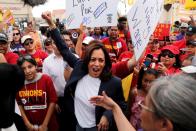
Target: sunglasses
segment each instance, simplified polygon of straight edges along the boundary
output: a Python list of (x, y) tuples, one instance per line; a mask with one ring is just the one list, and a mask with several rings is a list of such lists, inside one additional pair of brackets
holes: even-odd
[(13, 36), (21, 34), (19, 33), (13, 33)]
[(174, 54), (166, 52), (165, 52), (160, 55), (163, 57), (169, 56), (167, 57), (171, 58), (174, 58), (176, 56)]
[(148, 107), (142, 104), (142, 103), (141, 99), (138, 103), (139, 106), (143, 109), (154, 113), (155, 111), (152, 109), (151, 109)]
[(27, 41), (23, 44), (26, 46), (30, 45), (28, 44), (33, 44), (33, 40), (28, 40), (30, 41)]

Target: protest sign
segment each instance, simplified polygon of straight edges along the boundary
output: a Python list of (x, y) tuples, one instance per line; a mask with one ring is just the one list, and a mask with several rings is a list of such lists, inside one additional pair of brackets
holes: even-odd
[(136, 56), (136, 60), (138, 60), (148, 43), (150, 36), (154, 31), (158, 22), (160, 16), (162, 11), (163, 5), (164, 0), (137, 0), (136, 2), (130, 10), (127, 15), (129, 26), (131, 33), (132, 42), (134, 46), (135, 56)]
[(88, 27), (92, 27), (109, 26), (116, 26), (117, 24), (117, 10), (118, 0), (67, 0), (66, 3), (66, 28), (68, 29), (72, 29), (79, 28), (80, 24), (82, 23)]
[(10, 9), (9, 9), (5, 11), (3, 15), (3, 20), (6, 24), (10, 24), (13, 25), (15, 22), (15, 20), (12, 13)]

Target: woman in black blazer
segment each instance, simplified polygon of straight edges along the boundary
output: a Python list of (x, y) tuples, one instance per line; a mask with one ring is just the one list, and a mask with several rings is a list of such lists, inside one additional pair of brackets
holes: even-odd
[[(126, 110), (126, 105), (124, 99), (122, 88), (121, 81), (120, 79), (111, 75), (111, 66), (112, 66), (109, 55), (106, 50), (103, 44), (99, 41), (92, 41), (89, 46), (86, 52), (85, 56), (83, 60), (75, 57), (69, 50), (69, 49), (61, 38), (58, 30), (52, 21), (51, 13), (46, 12), (41, 15), (48, 23), (51, 29), (51, 35), (54, 41), (64, 60), (68, 62), (68, 63), (73, 69), (73, 71), (68, 82), (67, 82), (64, 93), (65, 100), (66, 114), (66, 121), (65, 123), (68, 131), (81, 131), (85, 129), (94, 131), (98, 129), (98, 130), (102, 130), (106, 131), (109, 130), (113, 131), (117, 130), (115, 125), (112, 112), (103, 108), (99, 107), (95, 107), (93, 112), (93, 107), (90, 107), (90, 102), (85, 99), (87, 97), (83, 94), (86, 94), (90, 96), (94, 93), (101, 95), (102, 91), (105, 91), (112, 99), (118, 103), (122, 110)], [(96, 123), (92, 124), (93, 117), (87, 118), (86, 117), (93, 116), (92, 111), (95, 117), (95, 122)], [(89, 84), (93, 89), (93, 91), (89, 88), (92, 91), (87, 90)], [(98, 84), (99, 86), (97, 92), (94, 89)], [(83, 90), (79, 90), (80, 87)], [(96, 126), (91, 126), (94, 125)], [(89, 116), (88, 115), (89, 112)]]

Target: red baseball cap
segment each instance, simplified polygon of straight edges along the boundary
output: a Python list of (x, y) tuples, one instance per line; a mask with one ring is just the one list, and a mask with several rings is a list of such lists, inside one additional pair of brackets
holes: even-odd
[(165, 50), (169, 50), (170, 51), (174, 54), (176, 55), (180, 53), (179, 48), (173, 45), (168, 45), (164, 47), (163, 47), (161, 51)]

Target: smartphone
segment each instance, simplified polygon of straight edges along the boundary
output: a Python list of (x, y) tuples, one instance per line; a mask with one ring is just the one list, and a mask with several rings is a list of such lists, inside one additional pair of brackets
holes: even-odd
[(153, 56), (151, 54), (147, 54), (146, 58), (144, 62), (144, 63), (146, 67), (150, 67), (151, 63), (153, 59)]
[(150, 67), (151, 63), (151, 60), (150, 59), (146, 59), (144, 62), (144, 63), (146, 67)]

